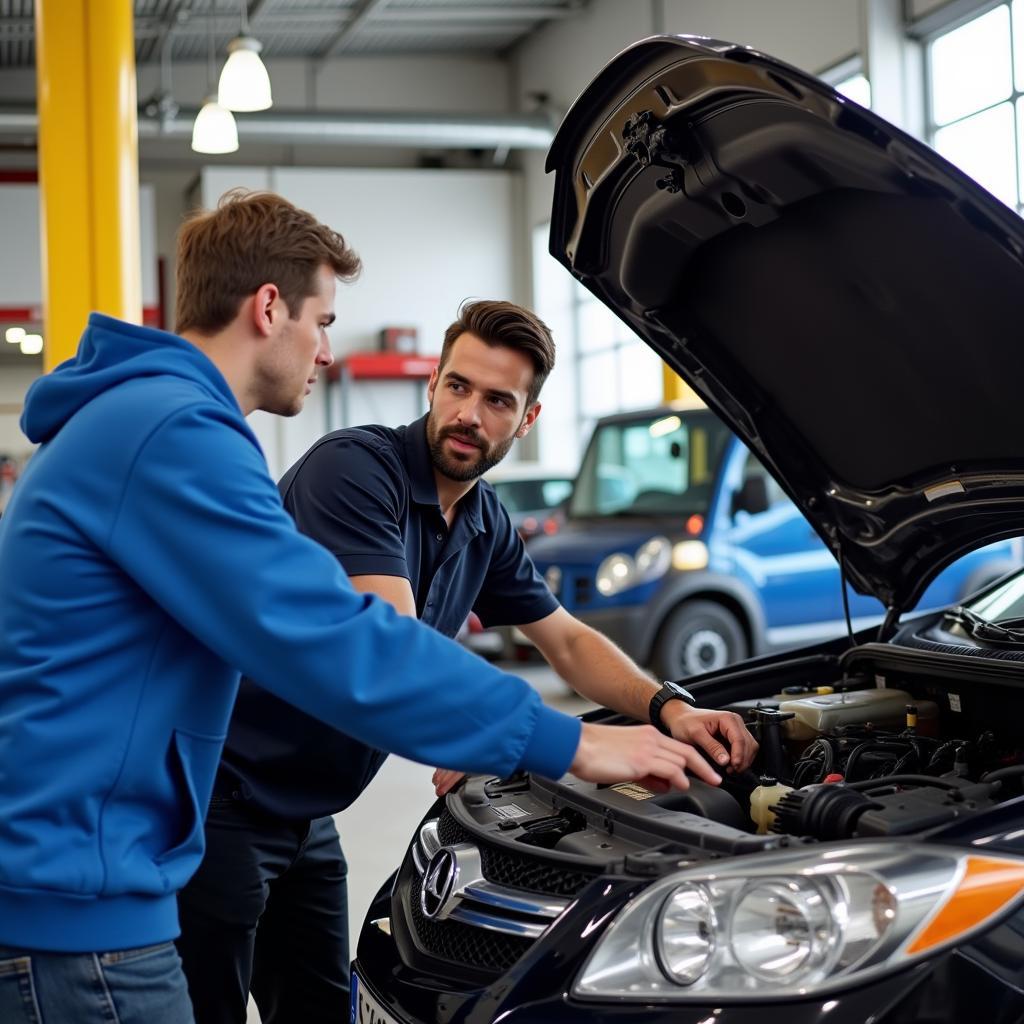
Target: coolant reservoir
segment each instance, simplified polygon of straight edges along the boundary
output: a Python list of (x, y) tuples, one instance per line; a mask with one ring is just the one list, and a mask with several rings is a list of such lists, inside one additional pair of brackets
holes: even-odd
[(750, 799), (750, 815), (757, 828), (757, 835), (766, 835), (775, 819), (774, 808), (786, 793), (791, 792), (793, 787), (778, 783), (772, 776), (762, 776), (760, 785), (752, 791)]
[(907, 703), (917, 703), (920, 718), (932, 711), (931, 702), (917, 701), (906, 691), (891, 689), (866, 689), (840, 693), (822, 694), (781, 702), (779, 706), (780, 712), (791, 712), (795, 717), (782, 723), (786, 739), (808, 740), (829, 732), (840, 726), (870, 723), (897, 727), (905, 723)]
[(825, 685), (819, 686), (808, 685), (795, 685), (785, 687), (781, 693), (774, 695), (773, 699), (783, 702), (815, 695), (830, 694), (834, 692), (834, 687)]

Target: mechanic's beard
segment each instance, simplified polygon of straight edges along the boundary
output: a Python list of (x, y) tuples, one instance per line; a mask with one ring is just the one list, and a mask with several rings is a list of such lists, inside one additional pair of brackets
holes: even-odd
[[(435, 428), (428, 418), (427, 436), (432, 462), (436, 470), (449, 479), (458, 482), (468, 482), (478, 478), (495, 466), (507, 455), (514, 441), (514, 435), (506, 440), (489, 446), (484, 444), (475, 430), (455, 427)], [(477, 456), (464, 461), (451, 457), (444, 449), (444, 441), (450, 435), (480, 446)]]

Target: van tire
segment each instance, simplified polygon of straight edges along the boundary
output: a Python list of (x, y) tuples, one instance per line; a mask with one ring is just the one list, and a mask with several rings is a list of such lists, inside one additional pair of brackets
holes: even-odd
[(710, 600), (692, 600), (679, 605), (666, 619), (660, 630), (653, 649), (651, 667), (659, 678), (673, 680), (720, 669), (746, 658), (748, 646), (744, 630), (734, 614), (722, 605)]

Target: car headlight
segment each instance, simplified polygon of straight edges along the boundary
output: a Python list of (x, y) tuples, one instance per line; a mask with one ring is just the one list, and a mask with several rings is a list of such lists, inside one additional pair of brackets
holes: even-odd
[(561, 587), (562, 579), (562, 569), (557, 565), (553, 564), (548, 567), (544, 574), (545, 581), (548, 587), (555, 596), (558, 596)]
[(633, 555), (617, 552), (604, 559), (598, 568), (596, 576), (596, 587), (602, 595), (609, 597), (629, 588), (660, 578), (667, 572), (672, 560), (672, 545), (666, 537), (657, 536), (644, 543)]
[(741, 866), (691, 868), (655, 883), (625, 906), (598, 942), (572, 987), (575, 997), (642, 1001), (773, 1000), (828, 993), (887, 974), (981, 930), (1024, 898), (1024, 860), (902, 842), (884, 847), (860, 843), (837, 849), (761, 855), (756, 866), (746, 857)]

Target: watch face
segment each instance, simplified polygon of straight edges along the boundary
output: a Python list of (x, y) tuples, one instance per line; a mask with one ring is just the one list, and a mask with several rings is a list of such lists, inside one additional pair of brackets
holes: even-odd
[(663, 684), (665, 688), (688, 703), (692, 704), (696, 703), (696, 699), (686, 688), (675, 682), (666, 680)]

